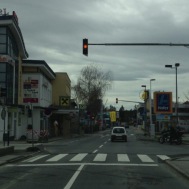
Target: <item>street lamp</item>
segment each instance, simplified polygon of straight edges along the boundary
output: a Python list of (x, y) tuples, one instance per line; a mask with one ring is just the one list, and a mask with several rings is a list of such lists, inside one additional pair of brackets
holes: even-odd
[[(150, 90), (149, 94), (150, 92), (149, 96), (149, 100), (150, 112), (150, 127), (151, 135), (153, 133), (154, 135), (154, 128), (152, 124), (153, 124), (152, 119), (152, 109), (151, 96), (151, 82), (156, 80), (154, 79), (150, 79)], [(153, 128), (153, 132), (152, 130)]]
[(166, 68), (170, 68), (175, 68), (176, 76), (176, 100), (175, 107), (176, 119), (177, 127), (178, 125), (178, 92), (177, 77), (177, 69), (180, 65), (180, 63), (175, 63), (175, 66), (173, 67), (173, 65), (165, 65)]
[(146, 89), (146, 85), (142, 85), (140, 86), (145, 88), (144, 93), (144, 122), (145, 132), (146, 130), (146, 96), (147, 98)]

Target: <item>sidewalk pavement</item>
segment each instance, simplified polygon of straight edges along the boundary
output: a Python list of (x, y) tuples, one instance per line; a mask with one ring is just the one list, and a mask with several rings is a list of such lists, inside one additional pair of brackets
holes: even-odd
[[(9, 163), (11, 163), (25, 159), (29, 157), (31, 157), (43, 150), (44, 146), (43, 143), (38, 143), (36, 142), (32, 144), (25, 141), (10, 141), (9, 147), (8, 145), (7, 147), (7, 142), (5, 143), (5, 147), (3, 142), (0, 142), (0, 166)], [(50, 138), (46, 144), (59, 140), (63, 140), (65, 141), (71, 138), (55, 137), (54, 138)], [(77, 138), (83, 136), (81, 135), (76, 135), (72, 136), (72, 139)]]
[[(180, 155), (177, 157), (176, 157), (169, 159), (165, 160), (165, 163), (174, 169), (188, 179), (189, 179), (189, 133), (183, 135), (183, 144), (180, 145), (186, 145), (186, 150), (188, 147), (187, 153), (188, 151), (188, 154)], [(151, 141), (158, 142), (158, 137), (154, 137), (146, 136), (144, 135), (144, 131), (140, 128), (135, 127), (134, 129), (137, 139), (145, 141)]]

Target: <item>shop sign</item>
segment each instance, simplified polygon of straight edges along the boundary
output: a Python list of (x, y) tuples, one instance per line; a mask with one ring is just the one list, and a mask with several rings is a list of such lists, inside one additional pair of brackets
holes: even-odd
[(154, 113), (159, 114), (172, 114), (172, 92), (155, 92), (154, 95)]

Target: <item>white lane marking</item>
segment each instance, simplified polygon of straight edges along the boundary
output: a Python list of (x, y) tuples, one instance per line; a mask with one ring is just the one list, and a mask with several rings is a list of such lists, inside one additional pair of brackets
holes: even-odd
[(80, 153), (78, 154), (71, 159), (70, 161), (82, 161), (83, 159), (88, 153)]
[(104, 146), (102, 145), (100, 146), (98, 147), (101, 148)]
[(37, 167), (54, 166), (74, 166), (81, 165), (102, 166), (144, 166), (151, 167), (156, 166), (156, 167), (160, 165), (156, 164), (148, 164), (140, 163), (142, 164), (128, 163), (53, 163), (55, 164), (49, 163), (50, 164), (45, 163), (47, 164), (8, 164), (4, 166), (9, 167)]
[(129, 158), (127, 154), (117, 154), (118, 163), (119, 162), (130, 162)]
[(49, 156), (49, 154), (45, 155), (39, 155), (35, 157), (33, 157), (29, 159), (22, 161), (23, 162), (33, 162), (43, 158), (47, 156)]
[(91, 153), (95, 153), (99, 150), (95, 150)]
[(141, 154), (137, 154), (137, 155), (141, 160), (143, 162), (154, 162), (149, 156)]
[(64, 157), (68, 155), (69, 154), (59, 154), (47, 160), (47, 162), (53, 162), (58, 161)]
[(65, 189), (70, 189), (75, 181), (82, 170), (84, 166), (84, 164), (82, 164), (77, 170), (67, 184), (64, 188)]
[(107, 154), (99, 154), (101, 153), (97, 154), (93, 161), (96, 161), (101, 162), (106, 161)]
[(162, 160), (166, 160), (171, 158), (165, 155), (157, 155), (157, 157), (158, 157)]
[(104, 142), (104, 144), (108, 143), (106, 142), (108, 141)]

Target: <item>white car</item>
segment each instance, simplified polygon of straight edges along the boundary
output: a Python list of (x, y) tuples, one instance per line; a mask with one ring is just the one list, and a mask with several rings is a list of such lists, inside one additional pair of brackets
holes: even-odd
[(127, 142), (127, 133), (125, 128), (120, 126), (117, 126), (113, 128), (111, 134), (111, 139), (112, 143), (113, 141), (118, 139), (119, 140), (125, 140), (123, 141)]

